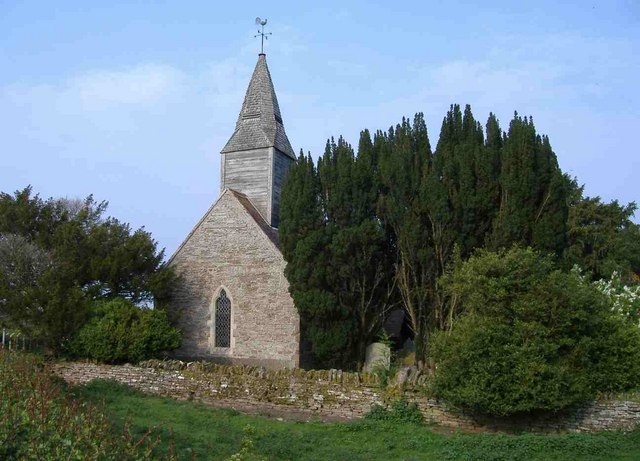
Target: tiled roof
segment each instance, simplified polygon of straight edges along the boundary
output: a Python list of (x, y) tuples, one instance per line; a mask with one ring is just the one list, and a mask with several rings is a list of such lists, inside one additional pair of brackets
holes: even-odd
[(276, 95), (264, 53), (260, 54), (245, 96), (241, 111), (237, 120), (235, 132), (222, 150), (223, 153), (249, 150), (268, 147), (274, 147), (295, 159), (295, 155), (285, 132)]

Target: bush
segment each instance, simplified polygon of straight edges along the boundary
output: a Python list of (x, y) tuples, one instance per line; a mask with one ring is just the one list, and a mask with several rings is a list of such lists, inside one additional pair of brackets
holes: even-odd
[(574, 273), (565, 273), (556, 269), (552, 260), (529, 249), (514, 249), (496, 253), (480, 251), (441, 280), (442, 287), (460, 302), (463, 312), (450, 331), (437, 334), (432, 341), (432, 352), (437, 368), (433, 383), (434, 395), (448, 403), (482, 413), (505, 415), (543, 410), (556, 410), (594, 398), (598, 391), (623, 391), (637, 386), (640, 381), (640, 337), (637, 329), (610, 309), (606, 298), (591, 284)]
[(173, 350), (180, 346), (181, 338), (179, 330), (171, 326), (164, 310), (155, 310), (140, 308), (129, 301), (121, 298), (116, 298), (108, 301), (101, 301), (94, 304), (92, 311), (92, 318), (82, 327), (73, 340), (70, 349), (72, 354), (79, 357), (94, 359), (105, 363), (136, 362), (154, 357), (163, 351)]
[(117, 433), (102, 409), (73, 398), (60, 383), (45, 372), (42, 361), (36, 357), (18, 353), (8, 353), (0, 351), (0, 460), (139, 460), (178, 459), (172, 441), (164, 454), (160, 448), (160, 439), (149, 431), (139, 440), (131, 434), (128, 423)]

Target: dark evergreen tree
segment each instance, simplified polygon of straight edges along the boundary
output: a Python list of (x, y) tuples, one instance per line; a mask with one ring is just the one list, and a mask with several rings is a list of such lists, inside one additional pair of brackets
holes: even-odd
[[(0, 193), (0, 240), (4, 246), (21, 239), (21, 244), (4, 253), (5, 261), (0, 263), (0, 320), (6, 326), (28, 332), (36, 339), (43, 339), (53, 350), (60, 350), (86, 319), (86, 305), (88, 300), (124, 297), (135, 303), (150, 303), (153, 299), (159, 307), (167, 297), (175, 279), (174, 272), (164, 266), (163, 255), (149, 233), (142, 229), (132, 232), (129, 226), (113, 218), (102, 218), (107, 206), (106, 202), (97, 203), (91, 196), (81, 201), (62, 199), (42, 199), (28, 187), (14, 194)], [(6, 259), (26, 261), (20, 255), (21, 248), (31, 254), (45, 254), (48, 262), (46, 270), (30, 271), (31, 279), (17, 279), (8, 268)], [(16, 302), (17, 293), (30, 293)]]
[(427, 209), (421, 195), (425, 175), (429, 168), (432, 155), (426, 127), (422, 114), (417, 114), (412, 125), (409, 120), (403, 119), (402, 124), (390, 129), (386, 135), (379, 131), (374, 142), (379, 158), (379, 174), (381, 185), (379, 203), (380, 216), (384, 223), (392, 232), (392, 239), (395, 250), (395, 276), (403, 307), (412, 328), (416, 345), (416, 360), (424, 364), (428, 334), (434, 322), (433, 302), (435, 281), (437, 272), (430, 228), (426, 227), (427, 219)]
[(516, 243), (533, 246), (534, 248), (555, 253), (560, 256), (566, 247), (566, 223), (568, 214), (569, 180), (561, 172), (547, 137), (537, 135), (532, 119), (526, 117), (522, 118), (516, 114), (512, 121), (502, 149), (500, 182), (501, 188), (500, 208), (493, 226), (493, 231), (490, 241), (492, 248), (504, 248)]
[(596, 279), (605, 278), (610, 278), (614, 271), (619, 273), (623, 280), (627, 283), (637, 283), (640, 279), (640, 226), (631, 220), (637, 208), (634, 201), (625, 206), (620, 204), (615, 200), (606, 204), (598, 197), (582, 197), (582, 189), (574, 185), (574, 189), (577, 196), (569, 211), (568, 226), (568, 247), (566, 257), (569, 266), (576, 264), (588, 272), (590, 276)]
[(391, 276), (392, 260), (389, 255), (387, 234), (375, 215), (375, 198), (377, 193), (375, 159), (369, 132), (363, 132), (361, 139), (362, 154), (356, 157), (351, 147), (342, 138), (329, 140), (316, 170), (310, 157), (302, 158), (292, 167), (283, 188), (280, 233), (285, 258), (288, 263), (286, 271), (294, 301), (301, 315), (304, 328), (303, 335), (312, 342), (313, 351), (322, 366), (362, 366), (367, 345), (379, 334), (385, 313), (389, 306), (393, 280)]
[[(361, 363), (366, 343), (373, 339), (387, 309), (395, 303), (402, 305), (415, 338), (417, 363), (426, 363), (430, 335), (437, 330), (450, 330), (460, 306), (456, 297), (441, 290), (437, 281), (444, 274), (463, 263), (478, 247), (507, 248), (520, 243), (560, 257), (567, 249), (567, 222), (570, 203), (574, 206), (569, 236), (572, 247), (567, 261), (580, 263), (598, 275), (619, 266), (627, 252), (627, 274), (637, 271), (640, 251), (637, 244), (638, 227), (629, 223), (633, 209), (617, 210), (617, 230), (608, 227), (609, 236), (616, 235), (616, 245), (598, 244), (587, 229), (589, 216), (616, 213), (583, 200), (559, 167), (548, 138), (537, 134), (532, 119), (515, 115), (506, 134), (501, 131), (497, 118), (490, 113), (485, 133), (467, 105), (463, 111), (453, 104), (444, 118), (438, 144), (433, 155), (422, 114), (371, 137), (368, 131), (361, 132), (357, 155), (343, 138), (329, 139), (316, 170), (310, 157), (301, 157), (291, 171), (283, 192), (281, 239), (293, 296), (318, 356), (327, 364)], [(592, 252), (609, 255), (601, 259)]]
[(285, 259), (289, 260), (293, 254), (296, 245), (299, 240), (322, 226), (324, 221), (319, 201), (320, 195), (320, 187), (313, 161), (309, 153), (306, 157), (301, 150), (297, 160), (288, 171), (286, 180), (283, 186), (282, 195), (285, 199), (280, 206), (281, 222), (279, 226), (279, 234), (280, 242)]
[(301, 317), (302, 335), (311, 343), (314, 354), (321, 365), (342, 366), (350, 352), (349, 336), (350, 322), (346, 312), (341, 310), (336, 298), (329, 290), (330, 256), (328, 250), (330, 240), (323, 211), (319, 176), (310, 155), (305, 156), (301, 153), (297, 161), (290, 168), (282, 189), (279, 234), (283, 255), (287, 263), (285, 274), (289, 282), (291, 294)]

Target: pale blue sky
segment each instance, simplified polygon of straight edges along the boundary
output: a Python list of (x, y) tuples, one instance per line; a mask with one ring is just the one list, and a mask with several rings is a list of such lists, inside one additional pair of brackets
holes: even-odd
[(259, 50), (254, 17), (266, 17), (272, 34), (265, 49), (289, 137), (296, 153), (301, 148), (319, 156), (328, 137), (342, 135), (356, 145), (360, 129), (385, 129), (420, 110), (425, 113), (432, 145), (436, 144), (441, 121), (451, 103), (471, 104), (475, 117), (484, 123), (490, 111), (496, 112), (504, 129), (515, 111), (533, 117), (539, 132), (548, 134), (563, 170), (579, 178), (589, 194), (627, 202), (639, 199), (637, 178), (640, 173), (637, 138), (640, 133), (640, 2), (636, 0), (580, 1), (518, 1), (287, 2), (141, 1), (134, 2), (0, 1), (0, 191), (14, 191), (30, 184), (43, 196), (83, 197), (91, 193), (110, 202), (109, 213), (137, 227), (145, 225), (170, 255), (219, 194), (219, 151), (230, 136)]

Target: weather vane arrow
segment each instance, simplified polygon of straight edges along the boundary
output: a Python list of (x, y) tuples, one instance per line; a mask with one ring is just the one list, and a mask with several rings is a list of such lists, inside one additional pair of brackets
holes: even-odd
[(264, 40), (269, 38), (268, 37), (268, 36), (273, 34), (271, 32), (265, 33), (264, 31), (264, 27), (267, 23), (267, 19), (262, 20), (259, 16), (255, 20), (255, 24), (261, 26), (261, 30), (258, 30), (258, 34), (254, 35), (254, 38), (260, 36), (261, 38), (261, 54), (264, 54)]

